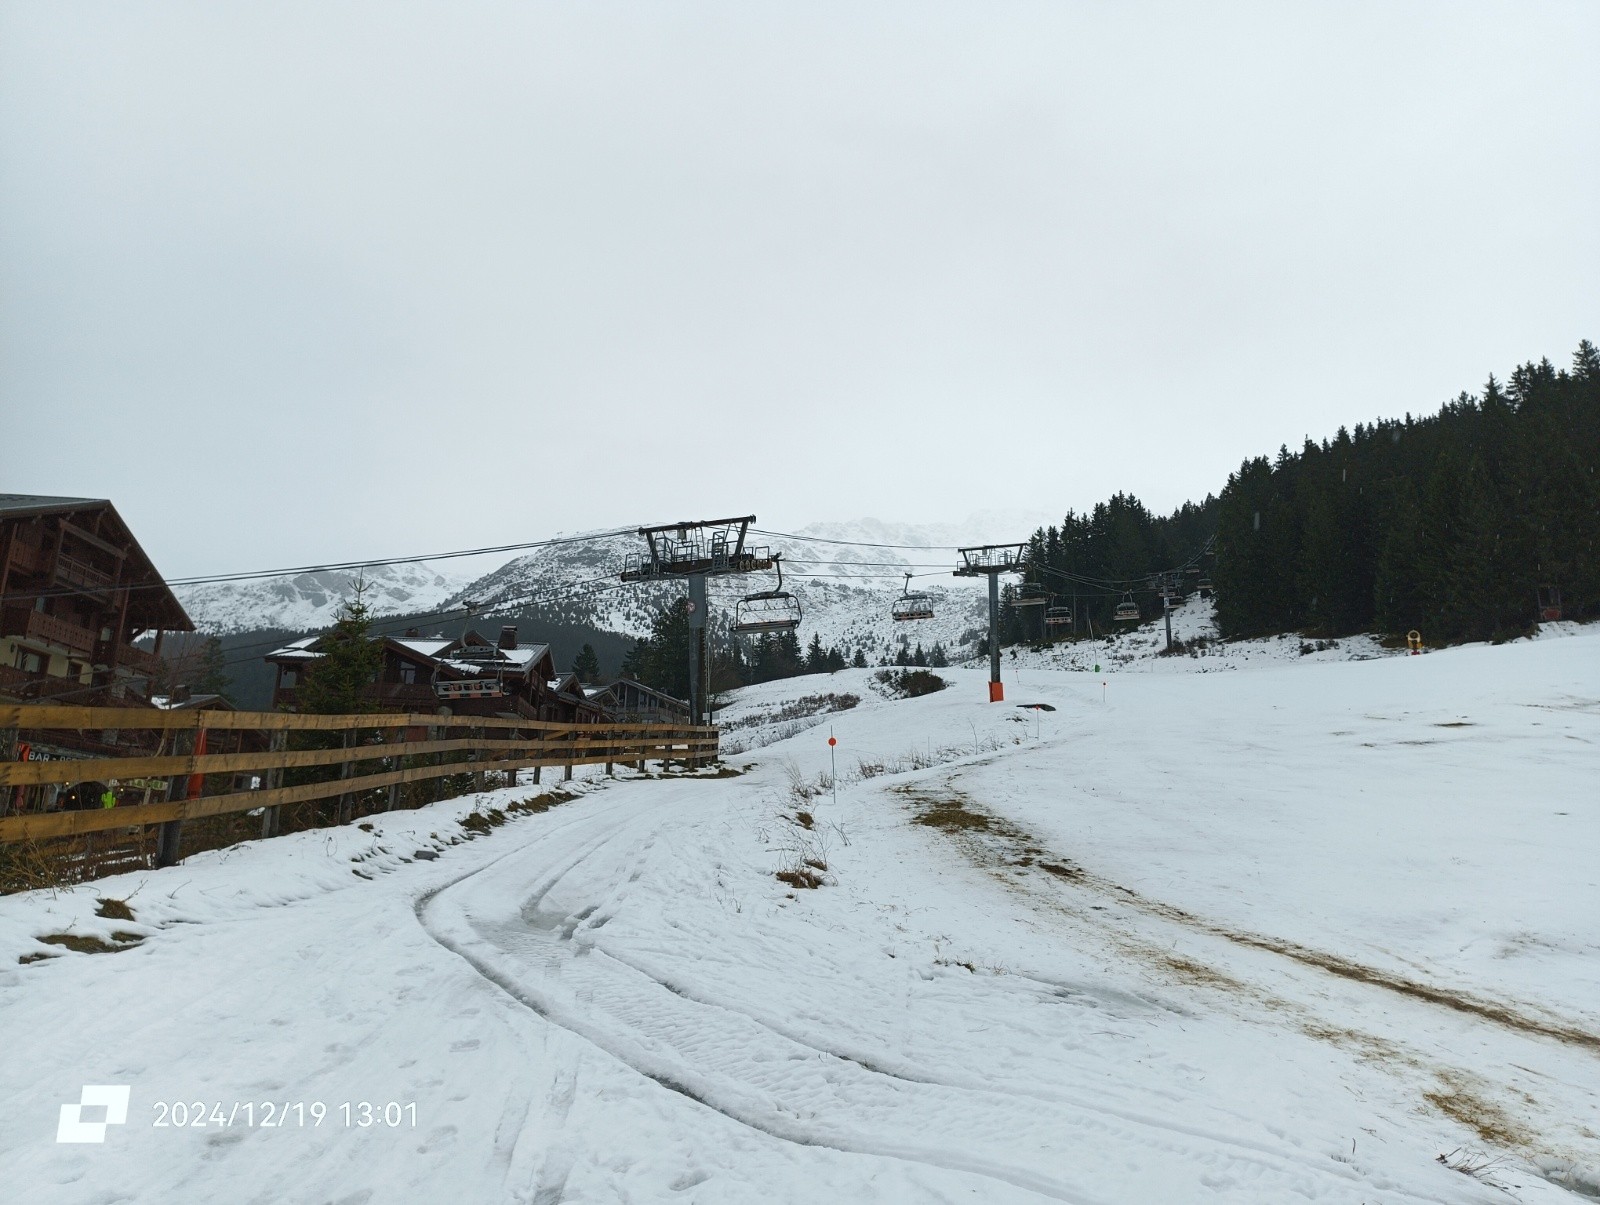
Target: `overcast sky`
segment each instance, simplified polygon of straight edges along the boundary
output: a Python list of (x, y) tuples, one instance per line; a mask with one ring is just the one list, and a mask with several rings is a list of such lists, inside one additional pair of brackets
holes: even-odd
[(506, 543), (577, 529), (754, 511), (772, 528), (860, 517), (952, 521), (985, 507), (1061, 513), (1127, 489), (1160, 511), (1219, 488), (1241, 459), (1376, 417), (1425, 411), (1530, 357), (1566, 362), (1579, 339), (1600, 334), (1600, 3), (1149, 4), (326, 4), (312, 4), (0, 3), (0, 392), (4, 490), (111, 497), (169, 576)]

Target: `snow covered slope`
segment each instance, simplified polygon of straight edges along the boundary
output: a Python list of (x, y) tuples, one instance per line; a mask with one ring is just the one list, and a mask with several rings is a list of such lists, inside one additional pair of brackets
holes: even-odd
[[(915, 700), (885, 699), (869, 670), (771, 683), (743, 692), (724, 717), (771, 738), (734, 778), (582, 777), (570, 801), (517, 813), (473, 840), (463, 816), (528, 798), (527, 787), (209, 854), (69, 892), (0, 898), (0, 1006), (20, 1045), (0, 1065), (0, 1183), (27, 1202), (528, 1201), (1246, 1203), (1561, 1203), (1600, 1193), (1600, 892), (1597, 880), (1600, 629), (1556, 639), (1333, 664), (1297, 657), (1246, 674), (1026, 671), (1005, 705), (986, 704), (981, 669), (944, 670), (952, 688)], [(96, 1146), (56, 1143), (58, 1117), (88, 1084), (128, 1085), (131, 1110)], [(124, 946), (113, 958), (37, 941), (60, 933)], [(838, 736), (836, 777), (822, 728), (784, 729), (807, 709)], [(127, 900), (133, 921), (97, 916), (98, 898)]]
[(364, 585), (364, 601), (374, 615), (408, 614), (436, 609), (465, 584), (461, 576), (423, 562), (368, 567), (358, 571), (335, 570), (238, 582), (224, 582), (174, 587), (175, 593), (201, 631), (222, 635), (234, 632), (264, 628), (303, 630), (325, 627), (333, 622), (343, 604), (355, 597), (358, 581)]

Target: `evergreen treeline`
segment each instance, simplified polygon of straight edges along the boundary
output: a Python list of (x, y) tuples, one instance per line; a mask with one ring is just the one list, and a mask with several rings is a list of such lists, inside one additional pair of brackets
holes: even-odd
[(1547, 360), (1518, 367), (1504, 385), (1491, 377), (1480, 396), (1462, 394), (1436, 415), (1341, 429), (1333, 440), (1248, 461), (1230, 478), (1217, 504), (1216, 570), (1218, 624), (1225, 637), (1298, 630), (1331, 636), (1377, 628), (1395, 634), (1417, 628), (1430, 643), (1501, 638), (1525, 631), (1535, 619), (1539, 587), (1559, 587), (1567, 616), (1593, 612), (1600, 603), (1600, 562), (1595, 549), (1600, 513), (1600, 355), (1587, 339), (1580, 344), (1571, 371), (1556, 371)]
[[(1113, 627), (1112, 612), (1130, 589), (1146, 618), (1160, 610), (1149, 578), (1175, 566), (1196, 562), (1216, 527), (1218, 499), (1209, 496), (1200, 504), (1187, 503), (1168, 517), (1155, 516), (1133, 495), (1120, 493), (1084, 514), (1069, 511), (1061, 524), (1036, 531), (1029, 543), (1027, 557), (1036, 568), (1022, 588), (1039, 587), (1049, 595), (1049, 605), (1070, 608), (1074, 626), (1048, 635), (1104, 633)], [(1002, 645), (1033, 642), (1045, 637), (1045, 606), (1016, 607), (1019, 591), (1009, 586), (1002, 589), (1000, 627)]]
[[(709, 684), (713, 692), (805, 674), (823, 673), (866, 664), (864, 654), (858, 648), (850, 660), (842, 649), (823, 647), (819, 634), (814, 634), (808, 647), (802, 648), (794, 631), (768, 635), (745, 643), (725, 629), (713, 628), (710, 634)], [(623, 660), (622, 673), (677, 698), (688, 699), (691, 634), (686, 598), (680, 598), (657, 613), (649, 636), (639, 639)]]

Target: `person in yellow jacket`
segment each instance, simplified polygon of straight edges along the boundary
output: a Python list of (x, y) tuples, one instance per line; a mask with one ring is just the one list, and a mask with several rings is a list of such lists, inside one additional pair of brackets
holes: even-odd
[(116, 806), (116, 793), (114, 784), (108, 784), (100, 797), (101, 806), (108, 809)]

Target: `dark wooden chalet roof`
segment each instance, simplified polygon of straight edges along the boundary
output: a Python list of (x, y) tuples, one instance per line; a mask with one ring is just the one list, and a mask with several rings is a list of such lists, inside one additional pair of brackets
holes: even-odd
[(9, 494), (0, 494), (0, 521), (95, 514), (97, 524), (109, 524), (109, 529), (91, 533), (108, 543), (126, 545), (131, 570), (129, 612), (136, 625), (144, 629), (189, 632), (196, 630), (194, 624), (109, 499)]

